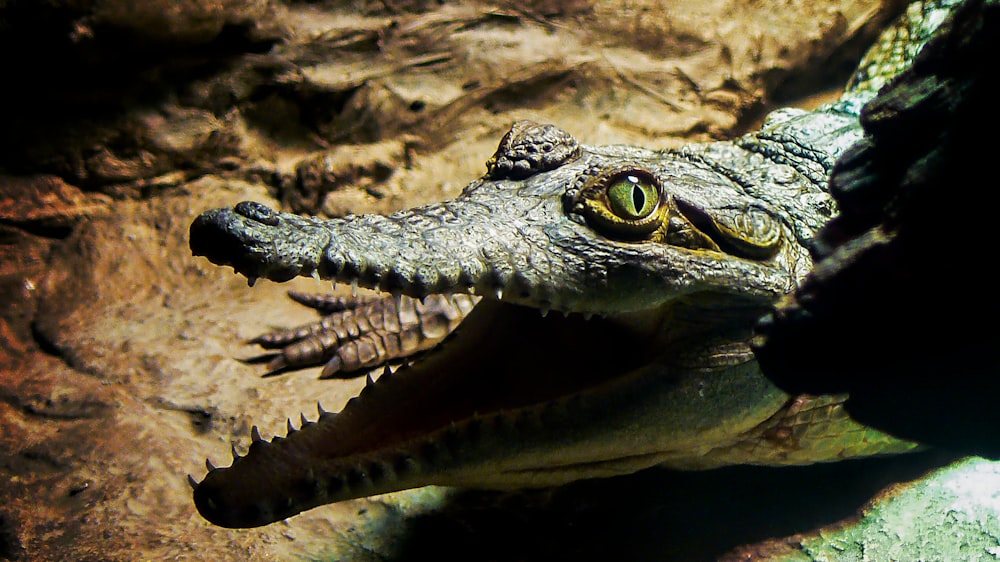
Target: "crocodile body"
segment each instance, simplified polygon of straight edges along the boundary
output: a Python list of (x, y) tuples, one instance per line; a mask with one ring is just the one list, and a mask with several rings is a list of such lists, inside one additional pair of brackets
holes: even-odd
[[(840, 100), (813, 112), (785, 108), (771, 114), (760, 131), (736, 139), (659, 152), (631, 146), (585, 146), (556, 126), (518, 121), (503, 138), (485, 173), (453, 200), (383, 216), (363, 215), (324, 220), (283, 213), (249, 201), (202, 214), (191, 227), (191, 250), (248, 276), (284, 281), (302, 274), (384, 291), (395, 306), (416, 299), (444, 299), (464, 320), (445, 340), (393, 372), (387, 369), (338, 413), (320, 412), (320, 418), (267, 443), (256, 434), (247, 454), (225, 468), (213, 468), (194, 491), (198, 511), (215, 524), (236, 527), (261, 526), (327, 503), (431, 484), (495, 488), (557, 485), (583, 478), (624, 474), (657, 465), (694, 469), (741, 463), (798, 464), (912, 450), (916, 445), (853, 422), (842, 409), (843, 396), (789, 396), (763, 376), (749, 346), (755, 323), (781, 296), (792, 292), (812, 266), (806, 242), (837, 212), (825, 186), (834, 162), (863, 135), (857, 113), (886, 80), (906, 65), (956, 2), (916, 2), (868, 54)], [(408, 350), (398, 331), (371, 330), (383, 350), (373, 356), (391, 358), (384, 349)], [(373, 361), (353, 361), (354, 367), (370, 367)], [(296, 363), (293, 354), (274, 368)]]

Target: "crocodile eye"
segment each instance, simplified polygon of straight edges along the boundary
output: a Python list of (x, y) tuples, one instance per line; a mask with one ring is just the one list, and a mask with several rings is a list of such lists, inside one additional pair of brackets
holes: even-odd
[(607, 188), (607, 196), (610, 209), (620, 218), (628, 220), (637, 220), (647, 217), (656, 209), (659, 196), (657, 188), (640, 175), (625, 174), (611, 181)]
[(656, 238), (655, 232), (665, 226), (665, 218), (669, 208), (661, 202), (662, 192), (659, 183), (651, 173), (637, 166), (629, 165), (595, 174), (581, 190), (576, 207), (592, 228), (612, 238), (636, 241)]

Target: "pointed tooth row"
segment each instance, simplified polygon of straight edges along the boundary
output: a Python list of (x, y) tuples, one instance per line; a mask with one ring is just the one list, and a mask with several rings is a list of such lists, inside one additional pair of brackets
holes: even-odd
[[(524, 283), (511, 280), (504, 282), (499, 278), (492, 281), (488, 280), (489, 276), (483, 276), (479, 282), (463, 282), (464, 280), (453, 280), (440, 274), (438, 282), (416, 283), (409, 285), (406, 293), (423, 302), (426, 297), (432, 294), (449, 295), (463, 292), (472, 295), (489, 295), (500, 301), (511, 294), (519, 294), (526, 295), (520, 300), (537, 301), (537, 307), (544, 316), (552, 310), (561, 310), (565, 316), (571, 313), (565, 306), (544, 297), (535, 290), (523, 288)], [(405, 293), (400, 287), (387, 281), (392, 275), (383, 275), (379, 282), (370, 285), (362, 282), (357, 276), (338, 276), (333, 279), (333, 287), (346, 283), (351, 287), (351, 295), (356, 298), (360, 287), (364, 286), (374, 290), (385, 292), (395, 296)], [(592, 311), (584, 315), (594, 315)]]
[[(341, 493), (341, 488), (346, 487), (356, 489), (376, 485), (388, 478), (401, 477), (420, 469), (424, 463), (439, 464), (447, 459), (457, 460), (473, 449), (483, 429), (501, 434), (516, 432), (521, 434), (534, 432), (551, 423), (564, 423), (587, 396), (573, 395), (554, 400), (539, 408), (528, 408), (482, 416), (475, 416), (459, 424), (453, 423), (435, 437), (426, 441), (413, 450), (396, 452), (387, 458), (366, 460), (322, 483), (311, 477), (319, 493), (332, 495)], [(376, 380), (369, 374), (366, 378), (365, 392), (372, 392), (381, 380), (393, 374), (393, 369), (387, 365)], [(300, 414), (302, 424), (300, 429), (296, 429), (290, 419), (286, 419), (287, 436), (316, 423), (308, 420), (304, 414)], [(258, 443), (266, 443), (255, 424), (250, 430), (251, 450)], [(317, 402), (319, 421), (337, 415), (324, 409), (321, 403)], [(232, 446), (233, 464), (243, 458), (234, 442)], [(206, 459), (205, 465), (208, 472), (216, 471), (216, 466), (210, 459)], [(196, 486), (200, 483), (188, 474), (188, 484)], [(276, 435), (271, 442), (284, 439)]]
[[(319, 421), (331, 418), (338, 414), (325, 410), (320, 402), (317, 402), (318, 418), (317, 422), (309, 421), (304, 413), (300, 413), (301, 425), (297, 430), (289, 417), (286, 421), (286, 428), (287, 432), (285, 437), (275, 436), (271, 439), (270, 443), (275, 443), (285, 439), (304, 428), (315, 424)], [(263, 438), (257, 425), (252, 425), (250, 432), (251, 442), (250, 446), (251, 450), (269, 443)], [(234, 465), (246, 456), (240, 454), (236, 444), (234, 441), (231, 445), (232, 465)], [(200, 485), (200, 481), (188, 473), (187, 478), (188, 484), (194, 489)], [(217, 470), (217, 466), (210, 459), (206, 457), (205, 466), (208, 473)], [(384, 463), (374, 470), (380, 474), (386, 472)], [(367, 478), (360, 478), (355, 484), (363, 484)], [(361, 476), (367, 474), (364, 470), (358, 469)]]
[[(452, 423), (435, 437), (427, 440), (413, 450), (392, 452), (388, 457), (363, 460), (342, 471), (337, 476), (319, 477), (310, 469), (306, 479), (311, 482), (318, 495), (328, 497), (342, 494), (345, 487), (357, 491), (376, 486), (388, 479), (407, 477), (426, 463), (432, 465), (458, 460), (475, 448), (483, 430), (500, 434), (515, 432), (521, 434), (534, 432), (551, 423), (564, 423), (587, 397), (574, 395), (552, 401), (541, 407), (520, 409), (483, 416), (476, 415), (461, 423)], [(252, 445), (263, 441), (258, 428), (253, 425), (251, 432)], [(336, 415), (323, 409), (321, 404), (317, 402), (317, 410), (321, 420), (326, 416)], [(297, 431), (291, 421), (287, 419), (288, 436)], [(209, 472), (216, 470), (215, 464), (206, 458), (206, 467)], [(194, 488), (200, 483), (188, 474), (188, 483)], [(234, 463), (241, 459), (234, 443), (233, 448)], [(380, 378), (391, 375), (391, 370), (386, 366)], [(303, 427), (314, 424), (302, 415)], [(378, 383), (369, 381), (368, 388)]]
[[(286, 418), (286, 437), (276, 435), (271, 439), (271, 443), (285, 439), (298, 431), (302, 428), (316, 424), (317, 422), (309, 421), (303, 412), (300, 414), (301, 424), (300, 429), (296, 429), (290, 418)], [(266, 444), (270, 442), (263, 438), (257, 425), (253, 425), (250, 430), (251, 446), (257, 443), (262, 443)], [(321, 403), (317, 402), (317, 408), (320, 419), (327, 419), (338, 414), (326, 410), (322, 407)], [(238, 461), (245, 456), (239, 453), (236, 443), (231, 443), (231, 454), (234, 462)], [(216, 466), (210, 459), (206, 458), (205, 464), (208, 471), (210, 472), (216, 469)]]
[[(322, 269), (321, 277), (332, 280), (334, 287), (340, 284), (350, 285), (352, 295), (357, 296), (359, 288), (363, 287), (395, 295), (406, 294), (419, 299), (432, 294), (449, 295), (455, 293), (462, 293), (486, 295), (491, 294), (501, 298), (506, 284), (503, 280), (510, 277), (510, 272), (505, 275), (495, 272), (491, 275), (485, 273), (487, 268), (482, 262), (474, 265), (466, 264), (456, 273), (446, 273), (431, 265), (408, 274), (402, 274), (384, 264), (352, 264), (345, 256), (326, 256), (327, 264)], [(319, 273), (314, 271), (313, 276)]]
[[(342, 476), (335, 476), (321, 483), (311, 468), (307, 474), (307, 480), (312, 481), (318, 493), (329, 497), (340, 492), (345, 487), (356, 489), (374, 486), (390, 478), (402, 477), (419, 469), (421, 463), (409, 452), (399, 452), (393, 454), (391, 459), (377, 459), (361, 462), (342, 472)], [(439, 462), (445, 455), (454, 456), (460, 449), (471, 429), (477, 427), (479, 420), (470, 428), (452, 424), (446, 431), (443, 438), (429, 441), (422, 446), (418, 457), (429, 463)], [(254, 425), (251, 429), (252, 443), (267, 442), (261, 437), (258, 427)], [(246, 455), (239, 455), (235, 442), (232, 446), (233, 463), (237, 462)], [(201, 483), (189, 474), (186, 479), (193, 490)], [(205, 464), (208, 473), (218, 469), (216, 465), (206, 457)], [(285, 422), (290, 434), (298, 431), (288, 418)], [(333, 414), (324, 410), (319, 404), (320, 417)], [(314, 424), (308, 421), (303, 413), (302, 417), (304, 426)], [(276, 435), (275, 440), (282, 438)]]
[[(458, 264), (453, 270), (427, 266), (405, 273), (390, 267), (386, 262), (366, 260), (355, 262), (353, 256), (331, 253), (324, 257), (324, 263), (319, 269), (322, 277), (333, 280), (334, 284), (345, 283), (351, 286), (352, 295), (356, 295), (361, 286), (395, 295), (405, 293), (419, 299), (433, 293), (447, 295), (459, 292), (477, 295), (488, 295), (501, 301), (514, 295), (519, 302), (529, 302), (546, 312), (550, 310), (575, 310), (575, 306), (556, 298), (525, 276), (517, 273), (508, 265), (491, 265), (479, 260)], [(494, 264), (505, 264), (505, 256), (498, 254), (485, 260)]]

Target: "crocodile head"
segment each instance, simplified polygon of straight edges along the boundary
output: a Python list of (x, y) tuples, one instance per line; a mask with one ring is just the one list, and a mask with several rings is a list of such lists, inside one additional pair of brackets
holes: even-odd
[[(811, 264), (793, 225), (803, 222), (791, 200), (810, 190), (790, 181), (786, 198), (753, 197), (740, 182), (709, 164), (711, 154), (695, 151), (656, 152), (628, 146), (587, 147), (554, 126), (518, 121), (503, 139), (485, 174), (453, 200), (384, 216), (364, 215), (322, 220), (279, 212), (252, 202), (206, 212), (191, 227), (191, 250), (250, 277), (284, 281), (297, 276), (314, 276), (419, 298), (434, 293), (468, 292), (484, 297), (450, 339), (413, 362), (374, 381), (338, 413), (326, 413), (270, 443), (257, 439), (231, 467), (212, 469), (194, 493), (203, 516), (220, 525), (242, 527), (266, 524), (326, 503), (431, 484), (495, 488), (553, 485), (583, 478), (627, 473), (657, 464), (698, 467), (737, 462), (802, 462), (805, 457), (735, 457), (720, 453), (743, 441), (789, 403), (789, 398), (761, 376), (747, 344), (754, 320), (779, 296), (792, 290)], [(730, 143), (717, 143), (711, 150), (737, 151)]]

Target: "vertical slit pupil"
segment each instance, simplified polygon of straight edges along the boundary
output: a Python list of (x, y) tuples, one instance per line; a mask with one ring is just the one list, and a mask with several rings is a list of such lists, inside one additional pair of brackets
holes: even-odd
[(639, 186), (635, 185), (632, 190), (632, 196), (635, 213), (639, 213), (643, 210), (645, 202), (645, 195), (643, 191)]

